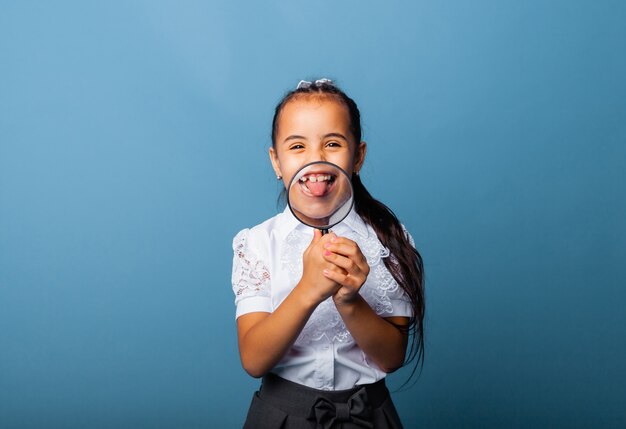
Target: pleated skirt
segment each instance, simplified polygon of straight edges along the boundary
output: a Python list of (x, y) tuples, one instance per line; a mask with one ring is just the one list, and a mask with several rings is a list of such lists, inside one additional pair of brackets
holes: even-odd
[(357, 386), (351, 389), (335, 391), (318, 390), (289, 381), (270, 373), (263, 378), (260, 390), (255, 392), (243, 429), (358, 429), (362, 428), (385, 429), (402, 429), (402, 424), (383, 379), (373, 384)]

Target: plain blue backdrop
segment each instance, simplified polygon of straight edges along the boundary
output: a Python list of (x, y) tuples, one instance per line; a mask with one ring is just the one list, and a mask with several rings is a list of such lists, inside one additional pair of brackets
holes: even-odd
[[(67, 2), (2, 1), (0, 8), (0, 427), (13, 429), (92, 428), (235, 428), (241, 425), (257, 382), (242, 371), (236, 345), (233, 297), (230, 284), (233, 235), (277, 213), (278, 188), (267, 158), (272, 110), (282, 95), (302, 78), (333, 77), (360, 104), (369, 150), (362, 179), (374, 195), (392, 207), (414, 236), (425, 261), (427, 277), (426, 361), (417, 383), (393, 394), (406, 428), (626, 428), (626, 173), (626, 4), (622, 1), (467, 0), (398, 2), (328, 1), (203, 2), (202, 1)], [(400, 387), (410, 372), (405, 369), (389, 377), (391, 386)]]

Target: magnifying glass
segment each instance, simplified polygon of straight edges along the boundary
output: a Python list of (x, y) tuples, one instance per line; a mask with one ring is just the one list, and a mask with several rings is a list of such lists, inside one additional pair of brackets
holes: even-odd
[(348, 215), (353, 205), (353, 190), (351, 180), (348, 174), (338, 166), (332, 163), (323, 161), (317, 161), (304, 165), (292, 178), (288, 187), (287, 204), (295, 217), (304, 224), (321, 230), (324, 235), (330, 228), (339, 223)]

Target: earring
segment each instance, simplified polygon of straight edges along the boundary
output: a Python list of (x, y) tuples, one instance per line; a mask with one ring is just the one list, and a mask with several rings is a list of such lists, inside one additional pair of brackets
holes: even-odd
[(282, 176), (278, 175), (276, 177), (277, 180), (281, 180), (282, 178)]

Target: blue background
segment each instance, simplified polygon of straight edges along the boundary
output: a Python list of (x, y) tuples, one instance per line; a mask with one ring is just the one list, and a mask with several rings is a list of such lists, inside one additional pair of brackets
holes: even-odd
[[(0, 10), (0, 428), (175, 428), (240, 427), (257, 382), (241, 370), (236, 346), (233, 297), (230, 285), (233, 235), (275, 214), (278, 188), (267, 158), (272, 110), (283, 94), (302, 78), (331, 77), (360, 104), (369, 151), (362, 178), (373, 194), (393, 208), (412, 233), (426, 262), (428, 307), (425, 367), (416, 384), (393, 394), (407, 428), (626, 428), (626, 197), (626, 4), (622, 1), (460, 1), (373, 2), (335, 1), (202, 2), (198, 1), (63, 2), (3, 1)], [(389, 377), (391, 386), (399, 387), (410, 373), (406, 368)]]

